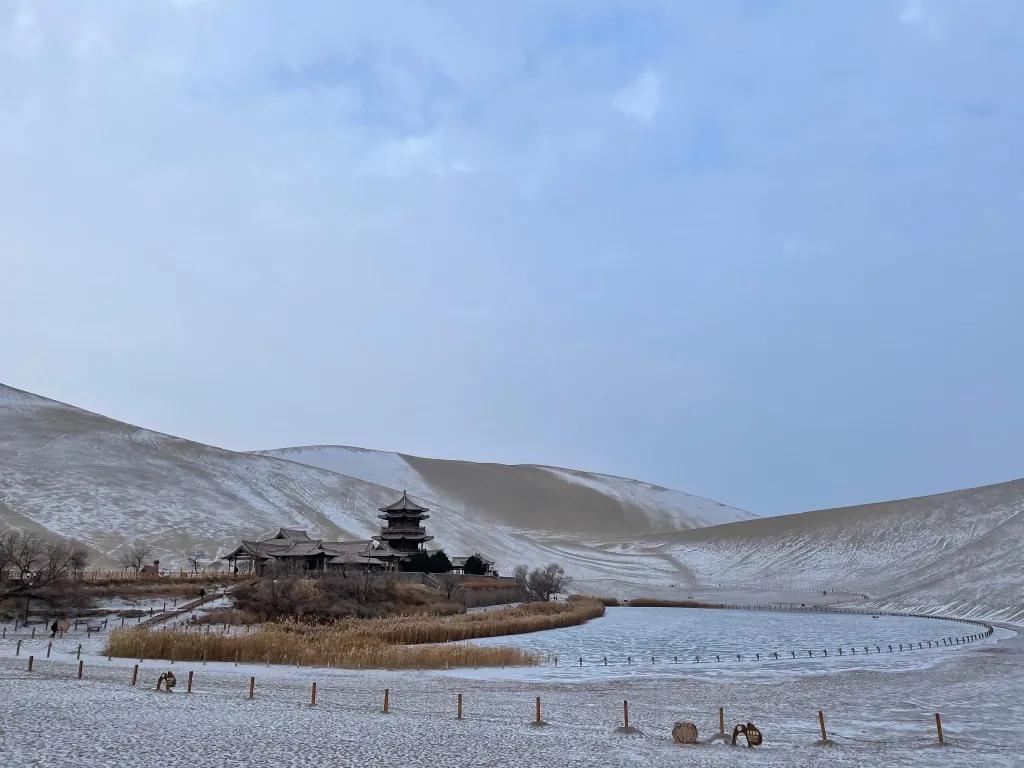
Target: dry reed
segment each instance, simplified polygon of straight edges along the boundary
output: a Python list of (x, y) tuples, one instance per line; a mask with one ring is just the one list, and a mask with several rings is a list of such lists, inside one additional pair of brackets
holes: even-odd
[(678, 600), (664, 599), (642, 598), (635, 598), (622, 603), (632, 607), (668, 607), (691, 608), (720, 608), (724, 605), (708, 603), (692, 600)]
[(604, 606), (594, 600), (578, 600), (567, 603), (536, 603), (491, 612), (450, 616), (406, 616), (371, 619), (347, 619), (317, 626), (290, 621), (264, 625), (248, 633), (221, 633), (169, 628), (160, 629), (138, 628), (113, 631), (108, 639), (107, 652), (114, 656), (159, 659), (233, 661), (236, 657), (243, 662), (280, 663), (357, 668), (402, 668), (431, 669), (464, 666), (527, 666), (539, 663), (536, 655), (520, 649), (500, 646), (490, 647), (450, 642), (572, 626), (604, 614)]

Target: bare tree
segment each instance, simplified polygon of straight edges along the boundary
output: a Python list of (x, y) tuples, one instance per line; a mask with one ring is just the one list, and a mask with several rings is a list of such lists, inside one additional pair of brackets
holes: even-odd
[(147, 562), (152, 552), (152, 548), (147, 543), (135, 543), (128, 546), (122, 553), (119, 559), (119, 563), (123, 568), (132, 570), (137, 574)]
[(441, 592), (445, 595), (446, 599), (451, 600), (458, 596), (463, 590), (462, 579), (459, 575), (452, 572), (437, 574), (435, 577), (441, 585)]
[(554, 595), (565, 591), (568, 586), (570, 579), (559, 565), (553, 563), (541, 568), (528, 570), (526, 566), (518, 566), (515, 570), (515, 579), (526, 592), (530, 596), (536, 600), (549, 601)]
[(37, 534), (8, 531), (0, 534), (0, 599), (25, 598), (25, 615), (27, 620), (30, 600), (35, 599), (48, 599), (56, 597), (62, 586), (70, 583), (73, 576), (80, 573), (85, 567), (87, 556), (86, 550), (80, 545), (57, 539), (48, 539)]
[(194, 547), (185, 552), (185, 557), (187, 561), (192, 569), (193, 573), (198, 573), (201, 567), (203, 561), (207, 560), (207, 554), (202, 548)]

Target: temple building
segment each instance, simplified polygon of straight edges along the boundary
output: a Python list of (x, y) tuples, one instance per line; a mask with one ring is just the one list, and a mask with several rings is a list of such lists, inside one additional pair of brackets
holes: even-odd
[[(282, 566), (305, 571), (317, 571), (394, 570), (400, 569), (402, 561), (424, 548), (425, 544), (434, 538), (426, 533), (423, 521), (429, 517), (429, 509), (416, 503), (403, 491), (402, 496), (395, 502), (379, 509), (379, 518), (383, 520), (379, 534), (369, 539), (349, 541), (327, 541), (312, 538), (305, 530), (282, 528), (271, 538), (252, 541), (243, 539), (238, 546), (220, 559), (227, 561), (234, 573), (262, 573), (266, 568)], [(459, 573), (464, 572), (467, 557), (451, 558), (452, 570)], [(488, 573), (493, 573), (494, 563), (478, 554)]]
[(349, 570), (394, 568), (403, 555), (394, 551), (386, 544), (371, 539), (333, 542), (311, 538), (306, 531), (282, 528), (272, 538), (256, 541), (244, 540), (233, 550), (221, 559), (226, 560), (234, 573), (249, 572), (261, 573), (267, 566), (282, 565), (308, 571), (320, 571), (333, 570), (344, 572)]
[(378, 541), (387, 544), (396, 552), (408, 555), (420, 550), (426, 542), (432, 540), (432, 536), (427, 535), (425, 527), (420, 523), (429, 517), (428, 508), (419, 505), (409, 499), (406, 491), (403, 491), (401, 498), (392, 504), (378, 509), (382, 514), (377, 516), (384, 520), (380, 535), (372, 537)]

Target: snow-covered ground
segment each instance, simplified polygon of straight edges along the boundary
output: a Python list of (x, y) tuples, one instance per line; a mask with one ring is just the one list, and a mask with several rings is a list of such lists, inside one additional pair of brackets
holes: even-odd
[[(987, 641), (936, 656), (926, 665), (841, 670), (822, 666), (809, 675), (725, 676), (672, 668), (651, 676), (610, 675), (539, 680), (522, 677), (492, 679), (483, 670), (445, 673), (363, 672), (255, 665), (178, 663), (173, 666), (180, 684), (173, 696), (153, 691), (158, 673), (171, 667), (167, 662), (143, 661), (137, 687), (129, 686), (133, 660), (105, 660), (95, 639), (84, 647), (83, 680), (78, 680), (72, 642), (27, 671), (26, 647), (14, 658), (11, 642), (0, 642), (0, 754), (10, 766), (138, 766), (255, 765), (305, 766), (329, 762), (333, 765), (588, 766), (683, 765), (704, 766), (953, 766), (1019, 766), (1016, 733), (1024, 708), (1024, 646), (1017, 634), (1007, 632)], [(669, 738), (675, 721), (694, 720), (704, 740), (716, 731), (718, 706), (726, 707), (726, 725), (752, 720), (765, 732), (765, 746), (755, 750), (717, 745), (677, 746)], [(631, 724), (645, 731), (642, 739), (617, 736), (624, 698), (629, 701)], [(817, 709), (824, 709), (835, 747), (818, 747)], [(947, 747), (935, 745), (934, 712), (941, 712)], [(532, 728), (535, 696), (540, 696), (547, 727)], [(464, 696), (464, 720), (455, 720), (456, 694)], [(194, 694), (184, 694), (188, 670), (195, 671)], [(318, 705), (309, 707), (310, 683), (318, 682)], [(381, 713), (384, 688), (390, 689), (390, 714)], [(255, 699), (248, 700), (249, 676), (256, 677)]]

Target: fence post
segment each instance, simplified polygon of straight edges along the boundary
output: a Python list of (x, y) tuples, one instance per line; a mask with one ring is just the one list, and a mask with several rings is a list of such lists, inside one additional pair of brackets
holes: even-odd
[(79, 659), (77, 677), (78, 679), (82, 679), (83, 675), (83, 669), (84, 661), (80, 660)]
[(139, 665), (135, 663), (133, 669), (130, 686), (136, 686), (137, 680)]
[(457, 715), (456, 719), (459, 720), (463, 719), (463, 694), (459, 693), (457, 696)]
[(30, 654), (28, 661), (28, 666), (27, 668), (30, 673), (33, 669), (34, 656)]
[(187, 688), (186, 692), (191, 695), (192, 691), (194, 672), (190, 670), (188, 674), (187, 684)]
[(624, 728), (628, 730), (629, 728), (629, 709), (628, 700), (624, 700), (623, 703)]
[(253, 699), (254, 697), (255, 677), (251, 675), (250, 679), (249, 690), (249, 699)]
[(315, 680), (311, 684), (311, 695), (310, 706), (316, 706), (316, 698), (317, 684)]
[(384, 691), (383, 708), (383, 713), (389, 713), (389, 689), (385, 687)]
[(823, 711), (819, 709), (818, 714), (818, 718), (821, 737), (822, 742), (827, 741), (827, 736)]
[(535, 699), (535, 725), (539, 725), (542, 723), (541, 710), (541, 697), (537, 696)]
[(724, 736), (725, 732), (725, 728), (724, 707), (719, 707), (719, 733)]
[(16, 656), (20, 655), (20, 650), (22, 642), (22, 641), (23, 640), (19, 639), (16, 644)]
[(944, 738), (942, 729), (941, 718), (939, 713), (935, 713), (935, 722), (937, 734), (937, 740), (940, 745), (944, 744)]

